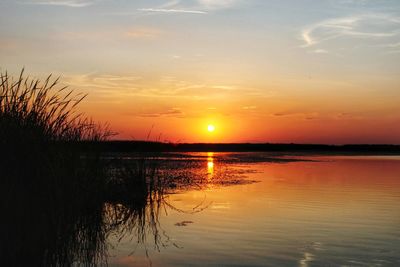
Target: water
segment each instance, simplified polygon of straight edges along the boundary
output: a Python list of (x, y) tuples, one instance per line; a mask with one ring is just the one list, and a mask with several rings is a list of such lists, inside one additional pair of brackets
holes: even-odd
[[(121, 236), (110, 235), (108, 241), (111, 245), (109, 251), (109, 265), (114, 266), (330, 266), (400, 266), (400, 156), (334, 157), (315, 157), (285, 156), (283, 161), (274, 160), (274, 155), (261, 153), (188, 153), (173, 156), (175, 161), (193, 161), (196, 171), (207, 176), (209, 184), (187, 190), (182, 190), (165, 198), (166, 203), (160, 214), (158, 232), (159, 238), (156, 245), (151, 235), (147, 237), (145, 245), (138, 244), (132, 233)], [(238, 174), (239, 178), (258, 182), (213, 183), (213, 179), (220, 179), (221, 173), (229, 175)], [(308, 161), (289, 161), (294, 158)], [(162, 159), (171, 161), (171, 155)]]

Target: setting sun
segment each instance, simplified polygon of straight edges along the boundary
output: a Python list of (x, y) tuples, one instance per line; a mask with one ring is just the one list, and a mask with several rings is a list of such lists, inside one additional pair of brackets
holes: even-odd
[(210, 124), (210, 126), (209, 124), (207, 128), (208, 132), (214, 132), (215, 130), (215, 126)]

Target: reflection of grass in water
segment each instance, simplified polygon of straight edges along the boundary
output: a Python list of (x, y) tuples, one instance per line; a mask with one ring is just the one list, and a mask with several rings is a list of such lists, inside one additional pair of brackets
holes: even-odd
[(117, 164), (114, 168), (114, 173), (110, 182), (110, 189), (105, 210), (110, 230), (121, 238), (127, 234), (134, 234), (138, 242), (144, 244), (146, 243), (146, 238), (149, 234), (154, 237), (154, 244), (158, 246), (160, 236), (158, 230), (159, 223), (158, 221), (162, 200), (162, 196), (164, 193), (164, 188), (158, 175), (156, 165), (148, 162), (143, 158), (138, 160), (126, 162), (116, 160)]

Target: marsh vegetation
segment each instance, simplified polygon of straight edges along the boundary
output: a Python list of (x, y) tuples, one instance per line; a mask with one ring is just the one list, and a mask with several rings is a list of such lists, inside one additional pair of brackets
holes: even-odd
[[(106, 140), (112, 134), (107, 127), (100, 126), (76, 111), (76, 107), (85, 97), (58, 85), (58, 79), (54, 79), (50, 76), (42, 82), (37, 79), (25, 78), (23, 70), (18, 78), (14, 79), (6, 73), (1, 73), (0, 100), (0, 129), (1, 209), (3, 213), (2, 220), (0, 249), (2, 262), (10, 266), (66, 266), (78, 263), (85, 265), (96, 265), (107, 262), (107, 247), (106, 238), (112, 232), (122, 232), (135, 229), (138, 242), (144, 241), (147, 231), (151, 232), (157, 244), (157, 215), (164, 190), (154, 164), (149, 164), (144, 158), (129, 164), (102, 158), (101, 153), (92, 143)], [(84, 147), (79, 144), (82, 140), (86, 142)]]

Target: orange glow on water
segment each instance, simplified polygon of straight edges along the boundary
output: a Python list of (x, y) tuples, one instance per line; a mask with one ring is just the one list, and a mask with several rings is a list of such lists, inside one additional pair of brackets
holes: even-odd
[[(364, 247), (376, 247), (377, 242), (388, 248), (396, 256), (395, 241), (387, 237), (398, 233), (399, 208), (398, 204), (400, 184), (398, 177), (400, 170), (400, 157), (364, 157), (360, 158), (340, 157), (322, 157), (313, 159), (319, 161), (303, 161), (287, 163), (264, 163), (240, 164), (235, 166), (250, 179), (258, 182), (249, 184), (228, 186), (212, 186), (199, 190), (194, 190), (171, 195), (169, 201), (180, 210), (192, 211), (194, 207), (202, 206), (207, 207), (199, 213), (191, 214), (173, 210), (161, 219), (166, 231), (175, 234), (175, 238), (185, 245), (185, 250), (189, 251), (188, 255), (198, 255), (199, 248), (203, 249), (212, 261), (215, 252), (229, 248), (229, 257), (241, 257), (245, 253), (263, 260), (267, 257), (274, 260), (277, 254), (282, 255), (293, 262), (292, 266), (305, 266), (303, 263), (322, 256), (344, 261), (360, 256), (358, 247), (362, 241), (364, 253), (370, 253), (373, 249), (365, 251)], [(210, 162), (215, 162), (214, 166), (218, 167), (217, 159), (224, 157), (223, 153), (209, 153), (199, 155), (205, 158), (203, 168), (208, 168)], [(183, 230), (175, 228), (175, 224), (185, 220), (195, 222)], [(165, 258), (160, 257), (161, 252), (154, 261), (165, 265)], [(293, 256), (293, 244), (298, 244), (299, 248), (296, 257)], [(272, 266), (283, 266), (282, 261), (278, 261)], [(186, 262), (192, 262), (199, 258), (193, 257)], [(353, 246), (357, 251), (348, 248)], [(206, 231), (207, 235), (200, 235)]]
[(214, 173), (214, 153), (212, 152), (208, 152), (207, 155), (207, 177), (208, 181), (212, 180)]

